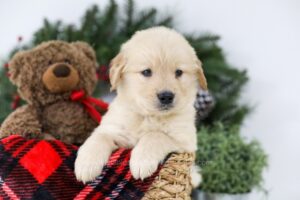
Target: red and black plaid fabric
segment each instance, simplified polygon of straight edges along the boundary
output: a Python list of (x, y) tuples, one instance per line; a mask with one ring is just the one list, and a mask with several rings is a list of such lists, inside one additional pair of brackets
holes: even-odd
[(131, 151), (127, 149), (119, 149), (113, 153), (108, 163), (104, 168), (102, 174), (94, 181), (86, 185), (84, 185), (76, 180), (74, 173), (74, 162), (76, 157), (77, 147), (72, 145), (68, 145), (56, 140), (52, 141), (36, 140), (28, 140), (19, 136), (11, 136), (0, 140), (0, 199), (11, 199), (15, 200), (20, 199), (48, 200), (53, 199), (64, 200), (77, 199), (75, 200), (86, 199), (124, 200), (141, 199), (151, 184), (158, 171), (151, 177), (143, 181), (133, 179), (129, 169), (129, 160)]

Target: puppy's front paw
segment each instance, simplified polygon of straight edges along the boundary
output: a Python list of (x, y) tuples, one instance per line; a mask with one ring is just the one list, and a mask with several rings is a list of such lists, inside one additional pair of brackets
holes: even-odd
[(91, 147), (85, 144), (79, 149), (78, 154), (75, 163), (75, 173), (77, 180), (81, 181), (84, 183), (95, 180), (96, 177), (101, 174), (102, 170), (104, 166), (107, 162), (109, 158), (109, 153), (104, 153), (105, 149), (98, 151)]
[(132, 174), (135, 179), (140, 179), (142, 180), (152, 175), (157, 169), (160, 162), (160, 160), (158, 157), (158, 156), (153, 155), (149, 155), (149, 152), (144, 154), (137, 149), (133, 149), (132, 153), (131, 154), (130, 165), (130, 169)]

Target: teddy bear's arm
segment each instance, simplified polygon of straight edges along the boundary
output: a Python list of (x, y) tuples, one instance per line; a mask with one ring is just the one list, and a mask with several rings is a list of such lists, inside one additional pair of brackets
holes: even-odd
[(0, 137), (2, 138), (11, 135), (20, 135), (29, 138), (34, 138), (39, 137), (42, 127), (38, 119), (38, 115), (36, 111), (32, 106), (28, 105), (24, 105), (16, 110), (7, 117), (1, 126), (0, 131)]

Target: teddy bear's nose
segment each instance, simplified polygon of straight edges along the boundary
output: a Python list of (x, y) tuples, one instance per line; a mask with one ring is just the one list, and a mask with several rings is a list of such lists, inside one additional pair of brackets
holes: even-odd
[(60, 64), (56, 66), (53, 70), (54, 75), (57, 77), (67, 77), (69, 76), (71, 71), (69, 67), (67, 65), (63, 64)]

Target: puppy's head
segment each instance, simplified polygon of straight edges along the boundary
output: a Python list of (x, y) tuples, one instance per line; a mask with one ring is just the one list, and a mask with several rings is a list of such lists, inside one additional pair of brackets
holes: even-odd
[(120, 53), (112, 60), (110, 72), (110, 79), (113, 91), (115, 88), (122, 99), (126, 99), (130, 105), (134, 106), (139, 113), (149, 115), (166, 114), (175, 113), (181, 111), (187, 106), (192, 106), (196, 96), (196, 92), (199, 85), (204, 89), (207, 89), (206, 81), (200, 62), (194, 50), (183, 36), (173, 30), (162, 27), (157, 27), (137, 32), (130, 40), (123, 44)]

